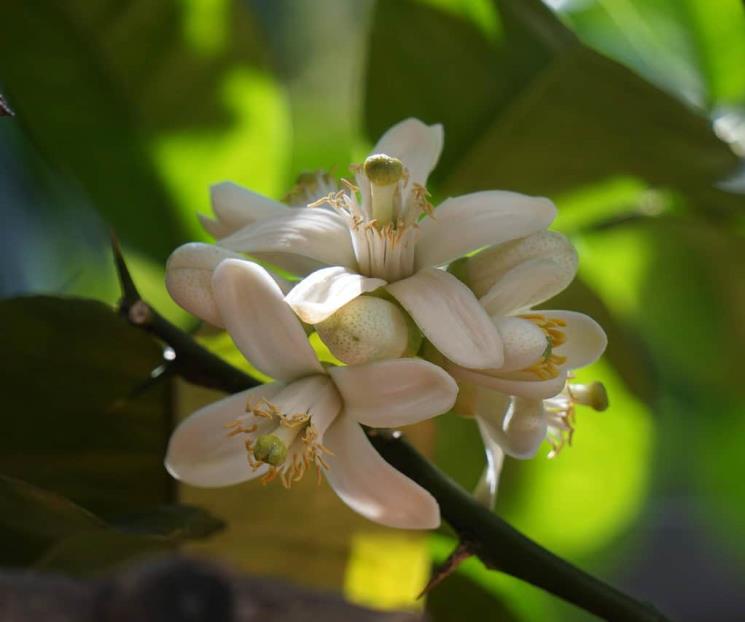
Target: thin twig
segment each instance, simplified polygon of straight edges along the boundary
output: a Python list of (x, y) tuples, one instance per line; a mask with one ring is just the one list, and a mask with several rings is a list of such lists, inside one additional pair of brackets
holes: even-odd
[[(670, 622), (651, 605), (635, 600), (550, 552), (519, 532), (477, 501), (408, 444), (398, 432), (375, 430), (369, 434), (370, 440), (387, 461), (431, 493), (439, 504), (443, 516), (466, 545), (463, 551), (456, 550), (452, 560), (453, 566), (473, 553), (487, 566), (528, 582), (611, 622)], [(135, 287), (116, 242), (114, 252), (124, 294), (120, 309), (131, 323), (155, 335), (173, 349), (176, 355), (174, 371), (192, 383), (229, 392), (236, 392), (259, 384), (256, 380), (224, 361), (201, 346), (188, 334), (167, 321), (137, 296), (132, 298)]]
[(434, 570), (428, 582), (417, 598), (422, 598), (454, 572), (456, 571), (463, 562), (474, 555), (471, 544), (461, 540), (445, 561)]

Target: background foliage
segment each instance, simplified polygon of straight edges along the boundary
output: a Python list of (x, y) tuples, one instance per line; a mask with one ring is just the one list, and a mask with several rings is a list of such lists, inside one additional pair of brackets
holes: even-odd
[[(108, 226), (117, 230), (144, 296), (169, 318), (190, 329), (193, 321), (170, 302), (162, 286), (164, 260), (176, 244), (203, 237), (193, 213), (208, 211), (208, 185), (227, 178), (280, 198), (301, 170), (334, 167), (340, 176), (390, 124), (410, 115), (445, 125), (445, 152), (432, 181), (435, 199), (490, 187), (551, 196), (561, 209), (555, 227), (572, 237), (582, 257), (580, 279), (551, 306), (580, 309), (600, 319), (611, 337), (607, 356), (581, 377), (602, 379), (610, 389), (612, 408), (604, 414), (581, 413), (575, 445), (554, 460), (508, 463), (497, 511), (541, 543), (683, 620), (736, 620), (745, 607), (739, 584), (745, 564), (745, 505), (742, 489), (745, 396), (741, 361), (745, 343), (745, 200), (741, 158), (745, 152), (745, 14), (738, 0), (551, 0), (380, 0), (376, 2), (233, 0), (91, 2), (10, 0), (0, 23), (0, 87), (18, 116), (0, 119), (0, 294), (4, 434), (0, 443), (0, 563), (90, 573), (142, 552), (167, 548), (216, 531), (221, 523), (204, 510), (172, 504), (180, 499), (226, 520), (228, 528), (189, 547), (255, 572), (345, 591), (350, 598), (378, 607), (410, 606), (432, 559), (443, 558), (453, 543), (446, 531), (428, 538), (376, 528), (353, 515), (328, 489), (305, 482), (293, 492), (250, 484), (222, 491), (177, 490), (160, 467), (163, 446), (175, 419), (216, 396), (170, 379), (159, 346), (111, 313), (117, 290), (106, 242)], [(435, 621), (463, 619), (464, 601), (483, 620), (581, 620), (583, 615), (528, 586), (483, 570), (475, 561), (435, 592), (426, 603)], [(482, 465), (480, 442), (473, 423), (446, 416), (410, 432), (421, 448), (466, 486), (474, 484)], [(202, 337), (220, 352), (226, 352), (218, 335)]]

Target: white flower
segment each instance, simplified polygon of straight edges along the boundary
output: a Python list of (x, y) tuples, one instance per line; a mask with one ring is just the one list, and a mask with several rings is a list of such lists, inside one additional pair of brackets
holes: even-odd
[(576, 253), (568, 240), (559, 233), (544, 231), (488, 249), (451, 268), (471, 287), (499, 333), (503, 343), (503, 365), (490, 369), (472, 369), (451, 360), (443, 362), (444, 367), (461, 383), (470, 383), (505, 394), (532, 399), (550, 398), (563, 389), (570, 371), (591, 364), (603, 353), (608, 341), (603, 330), (590, 316), (573, 311), (533, 309), (534, 305), (540, 304), (566, 287), (575, 277), (577, 266)]
[(543, 441), (547, 439), (551, 447), (548, 457), (553, 459), (565, 445), (572, 445), (577, 404), (588, 406), (597, 411), (604, 411), (608, 406), (607, 393), (602, 383), (579, 384), (567, 382), (560, 393), (545, 400), (524, 398), (505, 395), (482, 387), (475, 387), (472, 409), (468, 414), (475, 416), (484, 444), (487, 461), (486, 467), (474, 493), (476, 497), (486, 505), (492, 507), (496, 496), (500, 474), (505, 455), (520, 459), (532, 458)]
[(213, 188), (213, 202), (217, 220), (206, 223), (224, 249), (247, 254), (305, 277), (287, 296), (287, 301), (304, 322), (317, 326), (357, 297), (383, 287), (408, 312), (425, 337), (454, 363), (471, 368), (495, 368), (503, 364), (502, 342), (499, 333), (471, 291), (462, 282), (439, 267), (479, 248), (523, 237), (547, 227), (556, 213), (551, 201), (504, 191), (483, 191), (446, 200), (434, 210), (427, 200), (426, 179), (441, 154), (443, 136), (441, 125), (428, 126), (413, 118), (392, 127), (380, 140), (363, 166), (355, 168), (356, 182), (325, 198), (326, 207), (291, 208), (230, 184)]
[(439, 508), (432, 495), (384, 461), (369, 442), (360, 424), (376, 427), (403, 426), (441, 414), (453, 406), (458, 386), (441, 368), (420, 359), (395, 359), (358, 366), (323, 368), (306, 338), (302, 325), (284, 300), (282, 291), (265, 269), (242, 259), (224, 259), (213, 272), (210, 288), (219, 322), (226, 327), (238, 348), (259, 369), (279, 381), (233, 395), (197, 411), (178, 426), (170, 441), (165, 466), (174, 477), (193, 485), (211, 487), (235, 484), (258, 477), (268, 480), (278, 478), (288, 487), (310, 468), (322, 473), (341, 499), (357, 512), (384, 525), (406, 528), (435, 528), (439, 523)]

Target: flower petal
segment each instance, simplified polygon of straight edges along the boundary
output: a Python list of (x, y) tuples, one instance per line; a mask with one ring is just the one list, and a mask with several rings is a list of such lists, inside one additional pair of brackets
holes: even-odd
[(561, 345), (554, 348), (556, 354), (567, 357), (567, 362), (562, 366), (568, 369), (577, 369), (591, 364), (601, 356), (607, 346), (607, 337), (601, 326), (589, 316), (578, 312), (566, 311), (544, 310), (536, 311), (548, 318), (557, 318), (566, 322), (566, 326), (562, 327), (561, 331), (565, 333), (566, 341)]
[(410, 529), (434, 529), (440, 525), (439, 505), (431, 494), (386, 462), (378, 453), (367, 438), (361, 427), (343, 412), (327, 431), (323, 443), (334, 454), (325, 458), (330, 468), (324, 472), (329, 483), (336, 493), (348, 506), (368, 519), (390, 527)]
[(551, 259), (537, 258), (528, 260), (518, 265), (503, 275), (479, 301), (490, 315), (509, 315), (525, 310), (550, 298), (564, 289), (570, 283), (574, 276), (574, 270), (568, 273), (565, 266)]
[(518, 317), (494, 317), (492, 319), (499, 332), (503, 342), (504, 352), (504, 362), (498, 371), (500, 373), (528, 368), (541, 359), (547, 348), (548, 342), (544, 332), (534, 323)]
[(451, 363), (446, 363), (445, 368), (448, 373), (459, 382), (469, 382), (482, 387), (486, 387), (505, 394), (538, 399), (543, 399), (555, 396), (561, 391), (566, 381), (567, 374), (566, 370), (562, 370), (557, 377), (547, 380), (528, 380), (500, 377), (492, 374), (499, 373), (492, 370), (477, 370), (467, 369)]
[[(523, 398), (513, 398), (507, 411), (500, 422), (477, 413), (480, 431), (494, 443), (500, 446), (507, 455), (519, 459), (528, 459), (534, 457), (546, 436), (547, 430), (547, 419), (541, 400), (527, 400)], [(487, 396), (485, 406), (489, 406)]]
[(283, 215), (258, 221), (237, 231), (219, 242), (221, 246), (235, 251), (248, 253), (262, 259), (262, 254), (270, 254), (277, 265), (284, 267), (280, 262), (283, 255), (298, 256), (326, 265), (347, 267), (353, 270), (357, 267), (349, 231), (342, 217), (328, 210), (309, 208), (292, 208)]
[(505, 454), (501, 447), (492, 437), (489, 433), (485, 423), (478, 417), (476, 419), (484, 446), (487, 462), (473, 494), (478, 501), (491, 510), (494, 508), (497, 494), (499, 481), (504, 461)]
[(211, 244), (195, 243), (188, 243), (177, 248), (169, 257), (166, 267), (166, 287), (172, 297), (180, 306), (194, 315), (216, 326), (223, 327), (223, 323), (215, 303), (212, 288), (211, 281), (214, 270), (221, 261), (231, 258), (241, 258), (238, 254)]
[(483, 191), (448, 199), (435, 209), (433, 217), (426, 218), (419, 224), (420, 234), (416, 249), (416, 268), (442, 265), (480, 248), (529, 235), (548, 226), (555, 216), (556, 210), (552, 202), (545, 198), (535, 197), (504, 191)]
[(211, 186), (210, 191), (212, 206), (217, 221), (231, 232), (257, 221), (282, 215), (290, 211), (290, 208), (282, 203), (261, 195), (232, 182), (227, 181)]
[(286, 301), (302, 321), (309, 324), (318, 324), (329, 317), (340, 308), (361, 294), (372, 291), (386, 284), (382, 279), (366, 277), (350, 271), (344, 267), (333, 266), (313, 272), (294, 287), (286, 297)]
[(329, 376), (319, 374), (307, 377), (291, 382), (279, 393), (275, 396), (272, 402), (277, 409), (286, 414), (304, 413), (309, 414), (320, 443), (327, 429), (341, 410), (342, 404), (340, 396)]
[(484, 296), (499, 279), (524, 262), (534, 259), (550, 259), (560, 266), (564, 282), (568, 285), (576, 274), (578, 263), (577, 253), (570, 241), (560, 233), (552, 231), (540, 231), (529, 236), (490, 247), (468, 258), (466, 265), (466, 282), (478, 297)]
[(328, 370), (344, 400), (345, 415), (363, 424), (373, 427), (394, 427), (412, 424), (447, 412), (454, 404), (458, 391), (455, 381), (442, 368), (420, 359), (405, 358), (380, 361), (362, 365), (332, 368)]
[(245, 436), (229, 436), (226, 426), (241, 417), (246, 416), (246, 404), (251, 400), (262, 398), (270, 399), (284, 387), (281, 383), (271, 383), (238, 393), (208, 405), (192, 414), (177, 427), (170, 438), (164, 465), (174, 478), (195, 486), (216, 487), (232, 485), (258, 477), (267, 472), (265, 467), (253, 471), (246, 460)]
[(308, 341), (303, 327), (283, 298), (282, 292), (266, 270), (256, 264), (243, 260), (229, 259), (222, 262), (214, 272), (212, 283), (216, 303), (224, 324), (237, 346), (250, 362), (263, 372), (274, 378), (290, 380), (313, 373), (325, 373)]
[(499, 368), (503, 362), (502, 341), (496, 328), (470, 290), (453, 275), (435, 268), (430, 268), (420, 271), (411, 277), (388, 285), (387, 289), (409, 313), (428, 340), (446, 357), (464, 367), (475, 368)]
[(409, 118), (391, 127), (380, 139), (371, 152), (371, 155), (381, 153), (400, 159), (408, 170), (410, 184), (416, 183), (425, 186), (428, 176), (435, 166), (441, 154), (443, 143), (443, 127), (439, 124), (429, 126), (414, 118)]

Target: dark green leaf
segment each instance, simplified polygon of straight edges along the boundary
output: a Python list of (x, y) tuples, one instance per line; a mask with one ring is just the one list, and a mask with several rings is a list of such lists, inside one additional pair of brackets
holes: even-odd
[(111, 309), (98, 302), (73, 298), (30, 297), (0, 301), (0, 341), (3, 345), (0, 375), (4, 381), (3, 435), (0, 439), (0, 471), (61, 493), (105, 517), (161, 504), (169, 494), (169, 479), (162, 465), (162, 458), (170, 424), (168, 418), (168, 384), (145, 385), (152, 371), (162, 363), (160, 348), (149, 336), (129, 325)]
[(27, 563), (35, 558), (50, 545), (58, 540), (80, 533), (105, 529), (105, 523), (83, 508), (58, 495), (13, 478), (0, 476), (0, 563), (7, 564)]
[(121, 517), (115, 521), (117, 528), (123, 532), (139, 534), (156, 535), (176, 541), (188, 539), (203, 538), (225, 528), (225, 523), (199, 507), (184, 505), (164, 505), (158, 507)]

